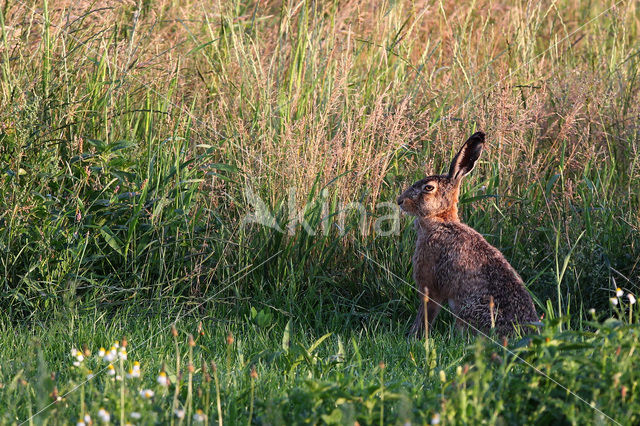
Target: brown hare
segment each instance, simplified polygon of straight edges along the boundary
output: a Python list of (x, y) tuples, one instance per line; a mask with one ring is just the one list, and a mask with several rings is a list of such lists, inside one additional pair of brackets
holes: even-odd
[[(462, 330), (489, 332), (493, 324), (498, 335), (505, 336), (515, 333), (517, 324), (524, 324), (538, 321), (533, 301), (517, 272), (513, 269), (498, 249), (489, 244), (480, 234), (459, 220), (457, 205), (462, 178), (471, 172), (482, 151), (485, 138), (484, 132), (477, 132), (467, 140), (452, 161), (448, 174), (429, 176), (413, 184), (400, 195), (398, 202), (402, 210), (416, 217), (414, 224), (418, 235), (413, 259), (413, 276), (420, 294), (428, 288), (429, 301), (427, 306), (429, 323), (433, 322), (438, 314), (443, 303), (448, 302), (450, 309), (457, 319), (455, 324)], [(411, 328), (411, 334), (420, 335), (424, 327), (424, 304), (420, 303), (418, 314)], [(493, 297), (493, 310), (489, 307)]]

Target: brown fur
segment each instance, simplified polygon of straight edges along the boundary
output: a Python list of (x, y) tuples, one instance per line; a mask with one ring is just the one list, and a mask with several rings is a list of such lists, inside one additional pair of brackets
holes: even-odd
[[(492, 296), (495, 302), (494, 317), (496, 331), (501, 335), (514, 334), (516, 324), (536, 322), (538, 318), (531, 298), (520, 277), (498, 250), (487, 242), (479, 233), (459, 221), (457, 207), (461, 179), (472, 170), (484, 144), (484, 133), (477, 132), (467, 141), (453, 160), (449, 174), (430, 176), (417, 182), (403, 192), (398, 201), (404, 211), (416, 216), (415, 227), (418, 235), (413, 259), (413, 276), (420, 293), (425, 287), (429, 290), (428, 317), (430, 324), (436, 317), (442, 304), (446, 301), (457, 319), (456, 323), (459, 328), (488, 332), (491, 327), (491, 314), (488, 302)], [(418, 314), (410, 331), (419, 336), (424, 326), (424, 310), (421, 302)]]

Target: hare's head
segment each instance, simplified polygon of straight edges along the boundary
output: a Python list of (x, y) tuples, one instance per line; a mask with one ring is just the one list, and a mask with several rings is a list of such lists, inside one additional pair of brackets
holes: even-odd
[(429, 176), (415, 183), (403, 192), (398, 199), (398, 203), (403, 210), (409, 214), (422, 218), (439, 218), (445, 221), (458, 221), (457, 206), (460, 185), (463, 177), (470, 173), (482, 151), (485, 137), (484, 133), (476, 132), (466, 141), (452, 161), (448, 174)]

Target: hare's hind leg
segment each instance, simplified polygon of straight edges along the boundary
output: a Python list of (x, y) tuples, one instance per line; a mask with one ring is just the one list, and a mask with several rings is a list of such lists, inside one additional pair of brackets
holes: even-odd
[(473, 297), (460, 302), (460, 307), (456, 315), (456, 328), (461, 331), (463, 335), (468, 335), (485, 334), (490, 333), (491, 327), (490, 311), (483, 297)]
[[(420, 337), (424, 332), (424, 324), (425, 320), (424, 315), (424, 302), (421, 300), (419, 307), (418, 312), (409, 332), (409, 336)], [(431, 326), (440, 311), (442, 304), (442, 300), (438, 300), (430, 299), (427, 305), (427, 310), (429, 325)]]
[(424, 307), (423, 303), (420, 303), (416, 317), (410, 328), (408, 335), (410, 337), (419, 337), (423, 333), (424, 323)]

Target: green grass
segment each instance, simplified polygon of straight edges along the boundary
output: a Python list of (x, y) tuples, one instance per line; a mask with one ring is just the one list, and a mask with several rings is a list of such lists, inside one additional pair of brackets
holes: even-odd
[[(392, 324), (378, 325), (375, 330), (347, 329), (317, 337), (293, 320), (283, 327), (284, 317), (271, 310), (262, 310), (251, 319), (222, 322), (203, 315), (201, 328), (193, 319), (180, 320), (176, 340), (171, 334), (171, 322), (164, 317), (121, 313), (115, 320), (96, 313), (66, 317), (45, 330), (3, 332), (0, 378), (3, 384), (0, 393), (5, 404), (1, 418), (4, 423), (21, 422), (40, 412), (32, 421), (55, 424), (75, 421), (88, 412), (94, 419), (102, 407), (117, 421), (122, 413), (131, 422), (131, 412), (140, 413), (143, 424), (181, 422), (174, 414), (174, 407), (185, 411), (186, 423), (200, 409), (213, 424), (221, 416), (228, 424), (245, 423), (252, 404), (256, 423), (278, 424), (305, 423), (351, 424), (396, 423), (430, 423), (435, 415), (444, 423), (574, 423), (609, 422), (608, 416), (625, 425), (638, 422), (637, 373), (635, 367), (635, 352), (638, 348), (637, 314), (633, 325), (616, 319), (604, 323), (588, 322), (589, 331), (559, 332), (559, 321), (548, 323), (543, 333), (505, 347), (486, 338), (466, 339), (440, 323), (431, 337), (428, 357), (421, 342), (403, 337), (404, 328)], [(142, 377), (118, 380), (106, 372), (107, 363), (96, 355), (99, 348), (121, 340), (123, 330), (128, 333), (127, 359), (123, 364), (125, 373), (138, 360)], [(85, 344), (94, 352), (75, 367), (69, 348), (81, 348)], [(156, 382), (160, 371), (165, 371), (172, 385), (165, 387)], [(138, 393), (147, 388), (156, 394), (149, 400)], [(113, 363), (116, 376), (123, 376), (118, 361)], [(217, 408), (215, 393), (220, 391), (221, 413)], [(188, 334), (195, 336), (195, 346), (188, 345)], [(121, 385), (124, 389), (123, 407), (120, 398)], [(195, 366), (191, 378), (188, 365)], [(96, 377), (87, 381), (88, 373)], [(255, 380), (249, 373), (256, 370)], [(217, 374), (218, 386), (212, 376)]]
[[(44, 1), (37, 3), (4, 2), (0, 8), (0, 376), (0, 423), (21, 423), (50, 403), (54, 385), (64, 398), (32, 422), (69, 423), (104, 406), (117, 424), (123, 412), (138, 411), (144, 416), (133, 423), (170, 422), (176, 386), (165, 397), (154, 381), (164, 362), (169, 375), (176, 375), (176, 349), (168, 328), (177, 320), (182, 376), (177, 393), (179, 406), (205, 411), (213, 424), (220, 413), (227, 423), (361, 423), (429, 423), (436, 413), (444, 423), (564, 423), (607, 422), (579, 398), (623, 424), (637, 424), (637, 376), (632, 368), (638, 322), (626, 309), (612, 310), (609, 300), (617, 287), (640, 294), (640, 174), (636, 120), (640, 113), (637, 44), (640, 15), (634, 2), (600, 4), (571, 2), (498, 4), (490, 0), (462, 6), (455, 2), (227, 2), (205, 7), (194, 1), (148, 1), (107, 6)], [(423, 342), (404, 339), (418, 303), (412, 284), (410, 259), (416, 237), (409, 218), (402, 217), (398, 234), (382, 236), (373, 225), (404, 188), (427, 173), (444, 171), (460, 143), (477, 128), (487, 132), (488, 148), (462, 189), (461, 217), (501, 250), (524, 279), (547, 325), (529, 344), (514, 338), (508, 348), (576, 394), (569, 392), (489, 341), (457, 335), (450, 314), (441, 316), (431, 338), (435, 352), (427, 362)], [(130, 343), (130, 358), (142, 364), (143, 380), (125, 382), (125, 410), (120, 409), (122, 388), (99, 371), (106, 366), (92, 357), (84, 362), (97, 376), (75, 391), (87, 372), (73, 367), (70, 351), (85, 344), (94, 353), (125, 335)], [(241, 221), (256, 208), (249, 193), (259, 196), (284, 232)], [(187, 334), (195, 334), (201, 320), (205, 330), (193, 351), (195, 373), (189, 395)], [(201, 361), (217, 363), (219, 388), (202, 373)], [(137, 394), (143, 386), (157, 391), (152, 402), (143, 402)], [(347, 205), (359, 201), (367, 213), (364, 221)], [(293, 205), (314, 232), (306, 232), (289, 206)], [(217, 412), (216, 389), (221, 391), (222, 413)], [(289, 349), (281, 344), (290, 323)], [(224, 342), (229, 331), (236, 339), (230, 348)], [(328, 334), (312, 354), (308, 348)], [(598, 323), (587, 311), (596, 309)]]

